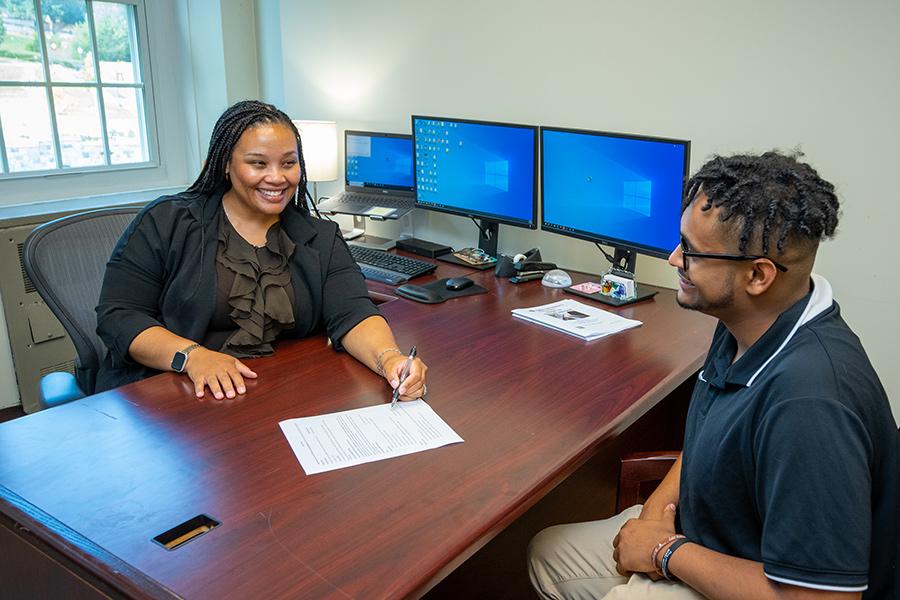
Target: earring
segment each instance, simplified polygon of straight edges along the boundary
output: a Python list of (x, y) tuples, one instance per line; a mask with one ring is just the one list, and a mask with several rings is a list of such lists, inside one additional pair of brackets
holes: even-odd
[(295, 207), (299, 207), (299, 183), (298, 185), (295, 189), (294, 199), (294, 203)]

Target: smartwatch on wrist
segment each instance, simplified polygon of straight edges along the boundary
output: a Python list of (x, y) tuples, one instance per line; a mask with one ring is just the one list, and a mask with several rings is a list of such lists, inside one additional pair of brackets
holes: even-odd
[(171, 365), (172, 370), (179, 373), (183, 372), (187, 363), (189, 353), (198, 348), (201, 345), (195, 343), (175, 353)]

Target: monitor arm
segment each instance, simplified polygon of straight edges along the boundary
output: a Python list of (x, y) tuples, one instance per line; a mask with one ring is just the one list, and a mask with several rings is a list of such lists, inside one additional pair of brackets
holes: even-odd
[(485, 219), (483, 219), (479, 222), (472, 218), (479, 230), (479, 234), (478, 247), (491, 257), (497, 257), (498, 247), (498, 241), (499, 223)]
[(636, 252), (617, 247), (614, 247), (614, 254), (610, 255), (599, 244), (595, 242), (596, 246), (604, 256), (611, 264), (611, 268), (610, 272), (615, 275), (634, 279), (634, 275), (636, 266)]

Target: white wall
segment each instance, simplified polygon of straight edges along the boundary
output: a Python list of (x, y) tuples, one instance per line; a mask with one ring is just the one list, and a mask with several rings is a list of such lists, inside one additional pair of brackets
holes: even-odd
[[(808, 160), (836, 185), (843, 202), (843, 216), (837, 238), (821, 247), (817, 270), (831, 280), (848, 322), (859, 333), (892, 399), (895, 416), (900, 415), (900, 374), (890, 348), (900, 336), (900, 320), (895, 314), (900, 289), (894, 267), (900, 210), (895, 174), (900, 164), (900, 78), (896, 67), (900, 51), (900, 3), (890, 0), (824, 0), (735, 2), (688, 0), (525, 2), (521, 0), (471, 1), (322, 2), (281, 0), (280, 11), (259, 11), (258, 31), (281, 32), (282, 56), (261, 65), (261, 78), (270, 82), (282, 76), (284, 109), (297, 118), (336, 119), (341, 127), (408, 132), (411, 113), (619, 131), (692, 139), (692, 171), (712, 154), (802, 147)], [(500, 251), (517, 251), (539, 244), (546, 258), (572, 268), (597, 271), (607, 266), (590, 243), (502, 226)], [(416, 216), (416, 236), (459, 245), (475, 245), (475, 227), (467, 220), (434, 213)], [(640, 280), (672, 286), (675, 278), (662, 260), (643, 258), (637, 263)], [(336, 183), (319, 185), (324, 193), (338, 189)]]
[(253, 25), (256, 21), (254, 4), (254, 0), (222, 0), (222, 34), (224, 41), (224, 59), (227, 66), (227, 88), (229, 105), (243, 99), (257, 99), (259, 95), (259, 86), (257, 48), (257, 31)]
[(190, 61), (196, 105), (197, 136), (200, 142), (200, 160), (205, 159), (212, 130), (221, 113), (236, 101), (259, 98), (259, 80), (255, 7), (253, 0), (179, 0), (186, 3), (189, 16), (189, 29)]
[(282, 70), (282, 47), (280, 5), (279, 0), (255, 0), (254, 6), (256, 19), (255, 24), (255, 31), (257, 43), (257, 53), (260, 97), (279, 107), (284, 107), (284, 90)]

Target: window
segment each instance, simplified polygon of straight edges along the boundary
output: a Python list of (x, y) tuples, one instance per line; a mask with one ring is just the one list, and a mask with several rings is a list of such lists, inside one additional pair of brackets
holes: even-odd
[(149, 99), (144, 76), (146, 41), (138, 0), (0, 0), (0, 178), (74, 171), (92, 171), (150, 163), (153, 153), (150, 132), (155, 130), (146, 107)]

